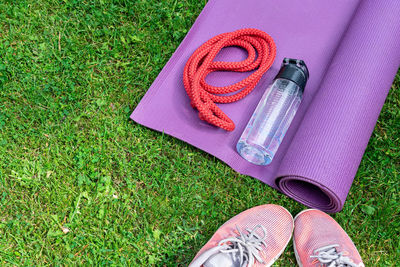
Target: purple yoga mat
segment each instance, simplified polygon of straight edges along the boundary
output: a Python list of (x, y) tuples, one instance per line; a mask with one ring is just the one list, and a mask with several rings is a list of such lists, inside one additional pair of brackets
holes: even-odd
[[(210, 0), (183, 41), (154, 82), (130, 117), (140, 124), (173, 136), (189, 143), (217, 157), (239, 172), (256, 178), (279, 190), (303, 204), (329, 212), (341, 211), (363, 154), (400, 62), (400, 1), (395, 0), (379, 1), (351, 1), (283, 0), (278, 2), (270, 0), (253, 0), (244, 2), (239, 0)], [(277, 46), (277, 57), (273, 65), (250, 95), (235, 103), (218, 105), (236, 123), (236, 129), (232, 132), (227, 132), (200, 121), (196, 110), (192, 109), (182, 83), (183, 68), (187, 60), (198, 46), (217, 34), (250, 27), (261, 29), (273, 37)], [(237, 154), (235, 147), (239, 137), (266, 87), (276, 74), (284, 57), (300, 58), (306, 62), (311, 74), (301, 106), (272, 163), (267, 166), (257, 166), (247, 162)], [(235, 83), (249, 74), (221, 72), (209, 74), (208, 83), (219, 86)], [(246, 55), (240, 48), (227, 48), (218, 55), (218, 60), (235, 61), (245, 59)]]

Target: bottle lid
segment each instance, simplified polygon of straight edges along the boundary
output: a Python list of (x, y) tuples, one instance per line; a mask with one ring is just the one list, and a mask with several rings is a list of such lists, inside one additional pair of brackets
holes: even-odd
[(306, 85), (307, 81), (309, 77), (309, 72), (307, 67), (304, 61), (302, 60), (296, 59), (284, 58), (281, 68), (275, 79), (280, 78), (282, 78), (290, 80), (297, 84), (301, 89), (303, 92)]

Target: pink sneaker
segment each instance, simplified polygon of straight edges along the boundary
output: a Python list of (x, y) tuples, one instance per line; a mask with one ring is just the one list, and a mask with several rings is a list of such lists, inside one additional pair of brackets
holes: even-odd
[(298, 264), (302, 267), (317, 267), (321, 266), (326, 267), (364, 267), (362, 260), (355, 246), (348, 235), (334, 219), (325, 213), (318, 210), (309, 209), (301, 212), (295, 218), (295, 227), (293, 241), (294, 250)]
[(220, 227), (212, 237), (198, 253), (192, 262), (188, 267), (219, 267), (240, 266), (244, 267), (259, 266), (271, 266), (283, 252), (291, 238), (293, 230), (293, 217), (286, 209), (281, 206), (270, 204), (255, 207), (247, 210), (233, 217)]

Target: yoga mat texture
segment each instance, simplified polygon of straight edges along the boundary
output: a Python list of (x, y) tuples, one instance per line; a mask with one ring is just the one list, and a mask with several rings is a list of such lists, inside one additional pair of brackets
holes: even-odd
[[(169, 134), (203, 150), (222, 160), (238, 172), (257, 178), (307, 206), (330, 212), (339, 212), (343, 206), (365, 149), (400, 63), (400, 1), (395, 0), (375, 1), (340, 0), (334, 1), (300, 0), (283, 0), (278, 2), (271, 0), (253, 0), (244, 2), (239, 0), (210, 0), (185, 38), (131, 115), (133, 120), (149, 128)], [(236, 123), (236, 129), (231, 133), (199, 121), (197, 111), (192, 108), (182, 82), (183, 68), (190, 55), (203, 43), (217, 34), (233, 31), (242, 28), (257, 28), (266, 32), (273, 37), (277, 47), (277, 57), (271, 68), (263, 77), (252, 93), (238, 102), (218, 105)], [(310, 76), (301, 105), (272, 163), (267, 166), (256, 166), (242, 159), (236, 152), (236, 143), (267, 86), (277, 73), (284, 57), (304, 59), (310, 71)], [(249, 74), (220, 72), (210, 74), (207, 78), (208, 82), (217, 86), (227, 85), (239, 81)], [(236, 61), (245, 59), (247, 55), (240, 48), (226, 48), (217, 56), (217, 60)]]

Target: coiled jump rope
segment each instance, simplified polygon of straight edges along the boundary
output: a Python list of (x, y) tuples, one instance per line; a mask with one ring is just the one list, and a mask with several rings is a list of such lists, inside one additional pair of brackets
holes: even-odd
[[(228, 131), (233, 131), (235, 128), (235, 124), (215, 103), (229, 103), (237, 101), (241, 99), (250, 93), (258, 83), (264, 73), (271, 67), (276, 55), (276, 46), (272, 38), (266, 33), (260, 30), (251, 28), (247, 28), (218, 35), (207, 41), (197, 49), (189, 59), (185, 66), (183, 76), (184, 86), (188, 95), (191, 100), (192, 107), (198, 110), (200, 119)], [(223, 71), (246, 72), (256, 70), (246, 78), (239, 82), (228, 86), (219, 87), (208, 84), (205, 79), (208, 74), (215, 71)], [(245, 60), (238, 62), (231, 62), (213, 61), (217, 55), (224, 47), (237, 46), (247, 50), (249, 56)]]

